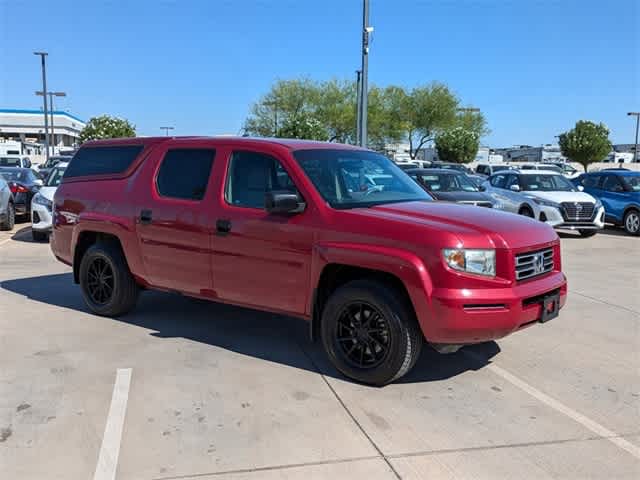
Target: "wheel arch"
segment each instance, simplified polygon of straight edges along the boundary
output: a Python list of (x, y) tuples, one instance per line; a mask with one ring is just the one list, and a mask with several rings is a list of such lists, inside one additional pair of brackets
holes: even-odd
[(114, 234), (91, 230), (84, 230), (79, 233), (76, 240), (73, 257), (73, 273), (74, 283), (79, 284), (79, 274), (81, 261), (88, 249), (93, 245), (100, 243), (104, 243), (112, 245), (119, 249), (123, 254), (125, 261), (129, 264), (127, 257), (121, 242), (117, 235)]
[(307, 309), (310, 320), (310, 335), (313, 340), (318, 338), (321, 317), (324, 306), (331, 293), (344, 284), (357, 279), (371, 279), (390, 286), (401, 292), (412, 307), (420, 326), (428, 316), (432, 286), (431, 280), (424, 264), (417, 256), (410, 252), (395, 248), (364, 245), (352, 245), (327, 244), (315, 246), (312, 263), (312, 279), (311, 283), (313, 290)]

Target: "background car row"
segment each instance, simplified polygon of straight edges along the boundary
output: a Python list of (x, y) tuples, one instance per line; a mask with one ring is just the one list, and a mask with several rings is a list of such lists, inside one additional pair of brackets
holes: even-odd
[(10, 230), (14, 227), (16, 220), (23, 221), (32, 220), (32, 233), (34, 240), (46, 240), (50, 232), (52, 221), (51, 212), (53, 195), (60, 182), (71, 157), (67, 156), (51, 156), (48, 161), (34, 169), (28, 157), (11, 155), (0, 157), (0, 230)]

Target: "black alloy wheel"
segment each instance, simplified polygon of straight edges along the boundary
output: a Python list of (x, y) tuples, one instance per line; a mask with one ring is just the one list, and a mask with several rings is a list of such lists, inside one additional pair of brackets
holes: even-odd
[(96, 314), (109, 317), (116, 317), (127, 313), (135, 307), (140, 289), (129, 269), (125, 256), (120, 246), (113, 241), (105, 243), (98, 243), (89, 247), (82, 257), (79, 267), (78, 276), (85, 302), (91, 311)]
[(99, 257), (95, 257), (88, 267), (87, 273), (88, 277), (87, 286), (87, 293), (93, 302), (99, 305), (105, 305), (112, 299), (115, 283), (113, 268), (105, 258)]
[(322, 309), (320, 330), (323, 346), (330, 360), (337, 370), (347, 377), (361, 383), (378, 386), (383, 386), (404, 376), (415, 364), (419, 356), (424, 339), (410, 300), (402, 287), (373, 279), (357, 279), (344, 284), (331, 293)]
[(356, 301), (345, 306), (339, 316), (336, 331), (336, 340), (343, 355), (354, 367), (361, 369), (375, 368), (385, 361), (389, 351), (391, 338), (389, 326), (383, 314), (373, 306), (364, 302)]

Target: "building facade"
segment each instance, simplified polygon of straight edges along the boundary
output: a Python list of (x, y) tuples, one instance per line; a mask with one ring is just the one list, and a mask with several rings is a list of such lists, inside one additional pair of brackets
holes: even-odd
[[(45, 140), (44, 117), (43, 111), (38, 110), (13, 109), (0, 109), (0, 141), (14, 141), (21, 142), (25, 149), (43, 147)], [(49, 114), (49, 129), (51, 133), (51, 121), (53, 117), (53, 139), (51, 143), (56, 151), (63, 147), (72, 147), (78, 145), (80, 133), (85, 126), (84, 121), (67, 112), (54, 110), (53, 115)]]
[(523, 145), (506, 148), (499, 148), (495, 149), (495, 153), (503, 156), (505, 162), (562, 162), (566, 161), (566, 157), (563, 156), (558, 145), (553, 145), (550, 144), (537, 147), (527, 145)]

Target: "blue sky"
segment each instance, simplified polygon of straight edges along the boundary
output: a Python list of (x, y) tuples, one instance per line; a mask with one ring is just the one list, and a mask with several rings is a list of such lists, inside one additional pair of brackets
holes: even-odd
[[(125, 117), (137, 125), (139, 134), (157, 135), (161, 125), (174, 125), (176, 135), (238, 133), (251, 105), (275, 80), (307, 76), (314, 79), (353, 78), (360, 63), (361, 0), (354, 0), (116, 1), (82, 1), (0, 0), (0, 108), (39, 108), (41, 100), (32, 93), (41, 87), (39, 63), (32, 50), (48, 50), (48, 82), (51, 89), (67, 91), (68, 95), (59, 105), (84, 119), (104, 112)], [(625, 112), (640, 109), (640, 3), (635, 0), (510, 0), (371, 0), (371, 23), (375, 28), (370, 58), (370, 82), (379, 85), (397, 84), (409, 87), (437, 80), (448, 84), (465, 103), (483, 109), (492, 132), (483, 142), (492, 146), (551, 143), (554, 135), (571, 127), (579, 118), (605, 122), (610, 128), (613, 142), (633, 142), (634, 124)]]

